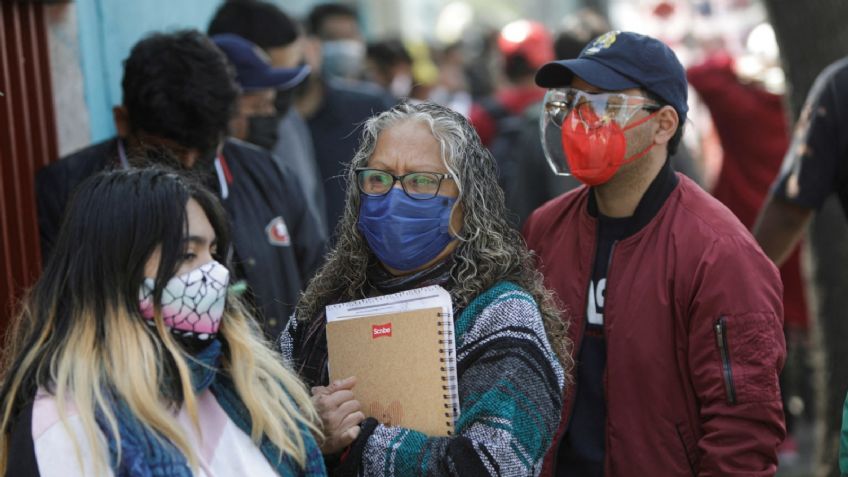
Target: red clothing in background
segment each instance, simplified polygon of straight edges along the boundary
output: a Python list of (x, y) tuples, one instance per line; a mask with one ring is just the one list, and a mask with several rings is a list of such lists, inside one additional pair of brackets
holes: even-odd
[[(542, 100), (547, 90), (534, 85), (532, 86), (506, 88), (495, 94), (495, 100), (510, 114), (514, 116), (521, 116), (527, 107)], [(488, 147), (497, 135), (497, 119), (492, 117), (489, 111), (480, 103), (474, 103), (469, 114), (469, 120), (475, 128), (483, 144)]]
[[(755, 86), (741, 83), (734, 70), (732, 58), (726, 54), (716, 54), (700, 65), (689, 68), (687, 74), (689, 82), (695, 89), (709, 109), (724, 152), (721, 172), (712, 194), (733, 212), (747, 228), (752, 228), (761, 207), (780, 168), (789, 145), (789, 139), (782, 97)], [(808, 322), (804, 288), (800, 272), (799, 248), (797, 246), (780, 271), (784, 286), (784, 316), (787, 325), (806, 328)]]

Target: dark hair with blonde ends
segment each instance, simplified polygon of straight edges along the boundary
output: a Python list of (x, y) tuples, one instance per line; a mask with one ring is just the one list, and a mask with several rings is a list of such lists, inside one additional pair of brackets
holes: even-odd
[[(112, 436), (119, 436), (117, 418), (110, 402), (120, 398), (141, 423), (173, 443), (194, 467), (197, 461), (187, 437), (171, 413), (174, 396), (179, 396), (194, 424), (198, 426), (197, 402), (191, 384), (188, 362), (192, 358), (167, 330), (157, 306), (152, 328), (139, 313), (139, 291), (148, 259), (159, 246), (160, 264), (154, 287), (155, 304), (159, 302), (164, 286), (179, 267), (188, 228), (186, 204), (193, 199), (201, 206), (215, 231), (221, 255), (230, 247), (224, 210), (211, 193), (164, 169), (108, 171), (92, 178), (79, 187), (68, 209), (55, 249), (40, 279), (26, 297), (3, 349), (3, 379), (0, 391), (0, 474), (6, 472), (10, 432), (19, 413), (41, 388), (55, 397), (60, 419), (67, 424), (69, 402), (74, 403), (99, 475), (109, 464), (109, 456), (102, 443), (95, 415), (100, 412)], [(265, 343), (262, 333), (236, 297), (229, 296), (218, 335), (224, 350), (221, 372), (229, 375), (252, 420), (251, 438), (258, 444), (263, 434), (292, 459), (305, 467), (306, 445), (298, 429), (303, 425), (317, 433), (317, 417), (306, 390), (293, 373), (283, 367), (281, 357)], [(78, 464), (82, 464), (80, 442), (74, 441)], [(227, 263), (220, 254), (214, 259)]]

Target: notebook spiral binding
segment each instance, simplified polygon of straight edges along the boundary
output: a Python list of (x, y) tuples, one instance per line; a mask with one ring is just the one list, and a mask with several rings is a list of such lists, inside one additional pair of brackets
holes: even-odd
[(443, 393), (447, 433), (449, 435), (453, 435), (459, 411), (458, 404), (458, 390), (453, 323), (452, 317), (450, 313), (439, 313), (439, 317), (445, 319), (438, 322), (440, 339), (439, 344), (443, 346), (440, 350), (442, 358), (440, 357), (443, 387), (444, 395)]

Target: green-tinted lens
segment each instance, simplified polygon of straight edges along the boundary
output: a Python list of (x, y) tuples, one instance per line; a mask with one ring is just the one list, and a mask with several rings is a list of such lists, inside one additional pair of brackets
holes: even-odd
[(408, 193), (413, 194), (427, 195), (431, 196), (437, 193), (439, 186), (439, 176), (431, 173), (413, 173), (404, 177), (403, 185)]
[(360, 189), (366, 194), (384, 194), (392, 187), (394, 180), (392, 176), (386, 172), (375, 170), (365, 170), (359, 172), (359, 181)]

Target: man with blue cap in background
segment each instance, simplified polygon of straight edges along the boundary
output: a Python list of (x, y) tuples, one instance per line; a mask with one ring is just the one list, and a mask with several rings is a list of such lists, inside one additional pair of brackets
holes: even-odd
[(256, 144), (267, 149), (272, 148), (276, 142), (274, 138), (266, 144), (261, 140), (252, 140), (260, 128), (259, 124), (266, 119), (274, 124), (272, 131), (276, 132), (277, 112), (275, 104), (278, 90), (287, 91), (302, 83), (310, 74), (310, 66), (305, 64), (289, 68), (276, 68), (272, 66), (271, 59), (263, 49), (239, 35), (228, 33), (214, 35), (210, 37), (225, 54), (235, 70), (236, 80), (242, 90), (237, 102), (236, 111), (229, 124), (230, 136)]
[(297, 68), (305, 65), (306, 39), (299, 23), (274, 3), (258, 0), (228, 0), (220, 5), (210, 21), (207, 33), (211, 36), (229, 33), (247, 40), (263, 50), (272, 67), (291, 69), (300, 72), (290, 81), (281, 83), (276, 90), (275, 115), (251, 116), (246, 140), (271, 151), (273, 159), (282, 167), (290, 169), (296, 176), (308, 201), (316, 205), (321, 229), (327, 231), (326, 203), (323, 179), (315, 155), (312, 136), (306, 121), (294, 105), (296, 94), (306, 83), (307, 78), (314, 73), (311, 68)]
[(542, 471), (545, 476), (692, 475), (755, 476), (775, 475), (777, 467), (776, 448), (786, 436), (778, 380), (785, 357), (781, 282), (776, 269), (731, 212), (688, 179), (672, 170), (668, 160), (678, 147), (688, 109), (686, 73), (674, 53), (659, 40), (633, 33), (612, 31), (590, 42), (576, 59), (550, 62), (538, 70), (535, 83), (547, 89), (540, 126), (546, 157), (557, 175), (572, 175), (585, 185), (543, 205), (530, 216), (523, 230), (529, 246), (536, 251), (547, 284), (563, 302), (576, 362), (575, 383), (566, 389), (560, 425)]
[[(303, 64), (289, 68), (273, 67), (271, 57), (259, 46), (238, 35), (227, 33), (210, 36), (217, 46), (223, 51), (234, 68), (237, 82), (242, 90), (237, 100), (234, 114), (229, 121), (229, 131), (231, 136), (269, 150), (274, 147), (277, 139), (278, 123), (277, 95), (295, 88), (307, 78), (310, 72), (310, 65)], [(299, 183), (304, 193), (301, 200), (311, 215), (311, 219), (320, 229), (323, 235), (328, 235), (323, 190), (320, 186), (318, 172), (313, 157), (282, 157), (275, 152), (270, 156), (284, 175), (291, 177)], [(261, 137), (270, 132), (274, 136), (267, 142)], [(296, 147), (292, 144), (292, 153)]]

